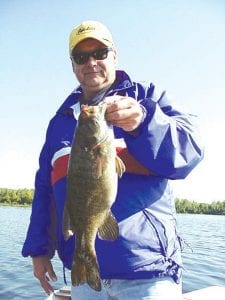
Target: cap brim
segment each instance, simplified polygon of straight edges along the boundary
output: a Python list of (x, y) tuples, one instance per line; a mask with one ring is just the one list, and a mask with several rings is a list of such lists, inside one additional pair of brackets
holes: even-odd
[(90, 34), (86, 35), (82, 35), (82, 37), (76, 39), (76, 42), (73, 44), (72, 42), (70, 48), (70, 53), (72, 53), (72, 52), (78, 44), (86, 39), (93, 39), (97, 40), (106, 46), (111, 46), (113, 45), (112, 41), (108, 40), (104, 38), (100, 38), (100, 37), (94, 34)]

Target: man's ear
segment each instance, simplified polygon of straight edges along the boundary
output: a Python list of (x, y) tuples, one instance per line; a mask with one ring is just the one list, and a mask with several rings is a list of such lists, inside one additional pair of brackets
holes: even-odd
[(115, 48), (114, 50), (113, 54), (114, 52), (114, 56), (115, 66), (116, 66), (118, 61), (117, 54), (117, 50)]
[(72, 66), (72, 69), (75, 74), (75, 68), (74, 63), (71, 57), (70, 58)]

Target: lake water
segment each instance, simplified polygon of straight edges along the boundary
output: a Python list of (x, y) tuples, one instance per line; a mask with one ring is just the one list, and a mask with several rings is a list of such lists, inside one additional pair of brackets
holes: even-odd
[[(212, 285), (216, 285), (225, 286), (225, 216), (189, 215), (178, 215), (179, 231), (183, 238), (191, 247), (186, 246), (183, 253), (183, 260), (185, 269), (183, 279), (183, 291), (186, 292)], [(45, 299), (45, 294), (41, 289), (37, 281), (33, 276), (31, 262), (30, 258), (23, 258), (21, 255), (21, 250), (29, 221), (30, 213), (30, 208), (0, 207), (0, 299)], [(54, 267), (58, 277), (58, 281), (53, 285), (56, 289), (64, 286), (62, 266), (57, 257), (53, 261)], [(69, 272), (65, 272), (69, 283), (70, 276)]]

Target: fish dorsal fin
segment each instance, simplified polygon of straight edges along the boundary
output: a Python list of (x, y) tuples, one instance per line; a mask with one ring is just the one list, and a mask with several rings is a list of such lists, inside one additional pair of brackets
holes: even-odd
[(126, 169), (124, 164), (120, 157), (118, 156), (115, 157), (116, 162), (115, 160), (116, 166), (116, 171), (119, 177), (123, 177), (122, 176)]
[(106, 217), (104, 222), (101, 227), (99, 227), (98, 231), (98, 235), (100, 239), (106, 240), (110, 240), (112, 241), (117, 239), (119, 232), (119, 228), (117, 222), (115, 218), (111, 212), (110, 210), (108, 214)]

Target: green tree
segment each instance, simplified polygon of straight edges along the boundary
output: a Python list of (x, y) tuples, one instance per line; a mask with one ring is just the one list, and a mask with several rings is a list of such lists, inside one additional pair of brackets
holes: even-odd
[(34, 191), (33, 189), (20, 189), (16, 190), (12, 189), (0, 188), (0, 203), (7, 205), (30, 205), (32, 202)]

